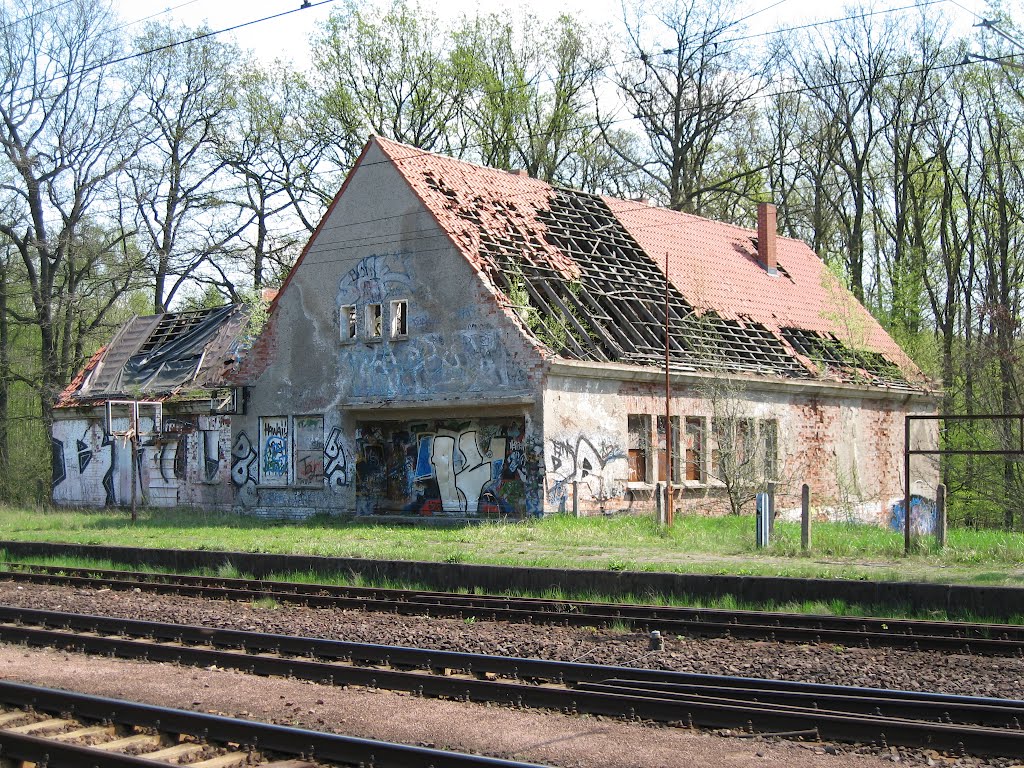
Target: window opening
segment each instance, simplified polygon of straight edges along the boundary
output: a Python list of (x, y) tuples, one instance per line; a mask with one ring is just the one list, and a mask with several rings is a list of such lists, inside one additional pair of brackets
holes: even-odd
[[(657, 419), (658, 459), (658, 480), (664, 483), (667, 479), (667, 468), (668, 460), (666, 446), (665, 416), (659, 415)], [(680, 483), (680, 468), (681, 464), (680, 449), (680, 424), (678, 416), (671, 416), (672, 443), (672, 483)]]
[(686, 451), (685, 455), (686, 471), (686, 480), (701, 483), (706, 482), (704, 458), (705, 430), (703, 417), (686, 417)]
[(357, 322), (357, 311), (355, 306), (351, 305), (341, 306), (340, 316), (341, 337), (343, 341), (351, 341), (356, 339), (358, 327)]
[(383, 321), (381, 304), (369, 304), (366, 308), (366, 314), (367, 336), (371, 339), (378, 339), (382, 338), (383, 332), (382, 323)]
[(628, 482), (651, 482), (650, 473), (650, 445), (651, 417), (647, 414), (629, 414), (627, 418), (628, 440), (628, 450), (627, 454), (629, 471), (628, 476)]
[(408, 336), (408, 305), (407, 300), (397, 300), (391, 302), (391, 312), (390, 316), (391, 324), (391, 338), (404, 338)]

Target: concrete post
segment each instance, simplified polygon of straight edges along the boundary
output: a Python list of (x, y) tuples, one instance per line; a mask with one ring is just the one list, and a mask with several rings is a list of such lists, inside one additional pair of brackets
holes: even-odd
[(940, 550), (944, 549), (946, 543), (947, 527), (946, 498), (946, 486), (940, 483), (937, 487), (936, 494), (936, 528), (935, 532), (937, 548)]
[(809, 494), (809, 485), (805, 483), (801, 488), (801, 550), (805, 552), (809, 551), (811, 543), (811, 528)]

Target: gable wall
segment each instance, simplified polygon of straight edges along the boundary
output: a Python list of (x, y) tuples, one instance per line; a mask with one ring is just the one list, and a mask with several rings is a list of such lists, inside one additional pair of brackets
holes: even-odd
[[(517, 515), (539, 513), (537, 492), (527, 490), (538, 486), (539, 459), (530, 471), (527, 444), (539, 443), (539, 392), (544, 360), (500, 308), (479, 277), (386, 158), (372, 143), (278, 298), (270, 323), (254, 350), (263, 370), (250, 384), (247, 414), (235, 420), (232, 451), (236, 506), (244, 511), (270, 516), (297, 517), (313, 514), (473, 514), (504, 484)], [(408, 338), (389, 338), (391, 301), (408, 301)], [(383, 305), (383, 339), (368, 340), (365, 325), (368, 305)], [(356, 340), (343, 340), (341, 309), (355, 306), (359, 328)]]

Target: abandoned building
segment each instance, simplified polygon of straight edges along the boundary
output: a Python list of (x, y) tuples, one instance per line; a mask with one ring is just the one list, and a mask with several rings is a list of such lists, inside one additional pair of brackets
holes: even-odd
[[(247, 389), (247, 409), (231, 420), (235, 508), (259, 514), (301, 516), (319, 512), (365, 515), (533, 516), (571, 510), (586, 514), (653, 508), (656, 490), (671, 477), (674, 508), (714, 512), (728, 508), (729, 499), (775, 480), (784, 505), (798, 483), (810, 483), (818, 506), (881, 522), (901, 496), (904, 414), (935, 412), (937, 401), (917, 367), (804, 243), (776, 236), (774, 207), (761, 205), (757, 232), (636, 202), (556, 187), (525, 175), (485, 168), (376, 137), (370, 140), (276, 298), (267, 326), (243, 362), (237, 381)], [(915, 464), (913, 478), (925, 495), (935, 484), (935, 468)], [(671, 395), (666, 420), (666, 336)], [(927, 432), (914, 436), (921, 446), (935, 443)]]
[[(241, 318), (236, 308), (134, 319), (92, 361), (62, 396), (54, 431), (54, 499), (60, 503), (123, 504), (131, 475), (124, 443), (104, 430), (103, 403), (128, 396), (162, 402), (163, 418), (138, 462), (147, 503), (196, 504), (276, 517), (329, 514), (516, 518), (559, 512), (590, 514), (653, 510), (660, 491), (671, 480), (673, 509), (713, 513), (748, 504), (753, 491), (775, 483), (781, 509), (795, 505), (800, 482), (810, 484), (817, 509), (885, 524), (903, 490), (904, 415), (935, 413), (938, 399), (917, 367), (804, 243), (776, 235), (774, 207), (760, 205), (757, 231), (635, 202), (556, 187), (520, 173), (488, 169), (376, 137), (369, 141), (272, 304), (268, 323), (236, 365)], [(914, 493), (931, 497), (937, 470), (919, 462), (912, 473)], [(919, 421), (916, 447), (934, 446), (937, 437)]]
[[(243, 306), (230, 305), (219, 308), (136, 317), (125, 324), (108, 344), (99, 350), (57, 399), (51, 438), (52, 454), (52, 498), (56, 504), (85, 506), (130, 505), (134, 496), (138, 505), (228, 508), (234, 500), (230, 480), (231, 417), (240, 407), (241, 392), (228, 382), (225, 375), (235, 368), (247, 317)], [(132, 461), (133, 439), (137, 458), (135, 472)]]

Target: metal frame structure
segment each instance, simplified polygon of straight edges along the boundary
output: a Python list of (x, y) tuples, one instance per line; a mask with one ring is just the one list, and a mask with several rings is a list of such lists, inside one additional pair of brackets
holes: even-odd
[[(978, 414), (968, 415), (939, 414), (935, 415), (905, 415), (904, 472), (904, 507), (905, 511), (904, 532), (905, 554), (909, 554), (911, 546), (911, 520), (910, 505), (911, 501), (910, 478), (910, 465), (911, 457), (916, 455), (927, 456), (970, 455), (995, 455), (1024, 457), (1024, 414)], [(1016, 449), (911, 449), (911, 421), (1017, 421), (1020, 426), (1020, 447)]]

